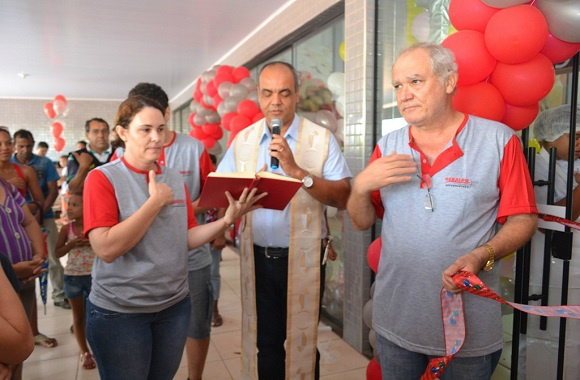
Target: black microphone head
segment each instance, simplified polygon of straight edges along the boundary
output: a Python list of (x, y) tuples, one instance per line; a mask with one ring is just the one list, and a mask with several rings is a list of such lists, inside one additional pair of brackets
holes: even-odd
[(276, 134), (280, 134), (280, 129), (283, 124), (282, 125), (282, 120), (279, 118), (273, 118), (270, 123), (271, 124), (272, 132), (272, 133)]

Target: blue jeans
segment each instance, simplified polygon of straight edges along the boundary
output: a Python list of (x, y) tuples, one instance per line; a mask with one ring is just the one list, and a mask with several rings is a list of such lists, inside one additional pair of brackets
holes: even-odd
[[(377, 341), (379, 361), (381, 366), (383, 380), (399, 380), (403, 379), (410, 380), (419, 379), (425, 370), (429, 360), (435, 357), (406, 350), (377, 334)], [(454, 357), (450, 364), (444, 371), (440, 379), (443, 380), (489, 380), (491, 377), (499, 361), (501, 354), (501, 350), (487, 355), (474, 357)]]
[[(221, 278), (220, 273), (220, 264), (222, 256), (222, 249), (217, 250), (211, 249), (212, 260), (211, 269), (211, 280), (213, 296), (214, 301), (217, 301), (219, 299)], [(211, 247), (211, 242), (210, 245)]]
[(95, 306), (87, 298), (87, 320), (86, 325), (87, 339), (93, 351), (101, 380), (172, 380), (178, 369), (183, 353), (190, 316), (190, 297), (166, 309), (156, 313), (121, 313), (112, 311)]
[(189, 295), (191, 306), (191, 314), (189, 326), (187, 332), (187, 337), (194, 339), (206, 339), (210, 337), (211, 326), (211, 322), (213, 311), (213, 302), (211, 278), (211, 265), (206, 266), (206, 267), (188, 272), (188, 277)]

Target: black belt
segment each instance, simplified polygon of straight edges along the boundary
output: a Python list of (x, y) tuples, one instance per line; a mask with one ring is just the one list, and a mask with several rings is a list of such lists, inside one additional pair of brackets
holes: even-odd
[(287, 258), (288, 256), (289, 250), (286, 246), (286, 248), (280, 247), (263, 247), (253, 244), (254, 249), (254, 253), (264, 254), (266, 258), (275, 259), (283, 258)]

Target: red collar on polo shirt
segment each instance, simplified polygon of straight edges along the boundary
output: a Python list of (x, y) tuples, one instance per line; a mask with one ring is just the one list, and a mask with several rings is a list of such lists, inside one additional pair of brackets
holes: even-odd
[(159, 156), (158, 163), (162, 166), (166, 166), (165, 159), (165, 149), (170, 146), (174, 143), (176, 139), (177, 133), (170, 131), (173, 133), (173, 137), (171, 141), (163, 146), (160, 157)]
[(409, 129), (409, 146), (420, 154), (421, 172), (423, 176), (428, 175), (431, 177), (462, 156), (463, 156), (463, 152), (457, 143), (456, 138), (459, 133), (463, 130), (469, 118), (466, 113), (462, 122), (455, 134), (452, 141), (452, 145), (438, 155), (433, 164), (432, 167), (424, 154), (416, 144), (411, 132), (412, 124)]
[[(131, 165), (126, 161), (125, 156), (122, 156), (121, 159), (122, 161), (130, 170), (136, 172), (134, 173), (142, 174), (146, 176), (147, 182), (149, 181), (149, 171), (146, 171), (138, 169)], [(157, 175), (162, 174), (161, 166), (156, 162), (157, 169), (156, 172)]]

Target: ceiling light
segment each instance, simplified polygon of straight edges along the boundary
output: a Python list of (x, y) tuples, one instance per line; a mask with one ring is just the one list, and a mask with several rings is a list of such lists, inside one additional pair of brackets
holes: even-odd
[(24, 80), (25, 79), (29, 76), (29, 74), (24, 72), (21, 72), (17, 74), (18, 76), (19, 77)]

